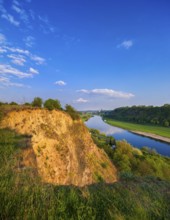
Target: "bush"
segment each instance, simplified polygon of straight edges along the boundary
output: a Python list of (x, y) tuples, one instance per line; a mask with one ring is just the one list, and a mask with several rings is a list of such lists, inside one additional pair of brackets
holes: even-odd
[(35, 97), (32, 103), (32, 106), (35, 107), (40, 107), (41, 108), (43, 103), (42, 99), (39, 97)]
[(44, 107), (48, 109), (48, 110), (61, 109), (61, 105), (59, 101), (57, 100), (49, 99), (44, 102)]
[(80, 115), (79, 114), (72, 106), (67, 104), (65, 107), (67, 113), (71, 116), (73, 120), (79, 120), (80, 119)]

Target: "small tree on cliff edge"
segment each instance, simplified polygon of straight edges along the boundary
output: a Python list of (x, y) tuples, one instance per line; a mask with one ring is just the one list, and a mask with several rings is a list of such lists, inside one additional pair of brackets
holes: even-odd
[(62, 109), (61, 106), (60, 102), (59, 101), (59, 100), (48, 99), (48, 101), (47, 99), (44, 103), (44, 107), (48, 109), (49, 110), (58, 109)]
[(65, 107), (67, 113), (71, 116), (73, 120), (77, 120), (80, 119), (80, 115), (79, 114), (72, 106), (67, 104)]
[(32, 103), (32, 106), (35, 107), (40, 107), (41, 108), (43, 103), (42, 99), (39, 97), (35, 97)]

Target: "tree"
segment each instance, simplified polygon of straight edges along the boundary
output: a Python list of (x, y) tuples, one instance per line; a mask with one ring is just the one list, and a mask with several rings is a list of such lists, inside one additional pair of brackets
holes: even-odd
[(49, 110), (58, 109), (62, 109), (61, 106), (60, 102), (59, 101), (59, 100), (48, 99), (48, 101), (47, 99), (44, 103), (44, 107), (48, 109)]
[(79, 114), (72, 106), (67, 104), (65, 107), (67, 113), (71, 116), (73, 120), (77, 120), (80, 119), (80, 115)]
[(10, 105), (17, 105), (19, 104), (15, 102), (11, 102), (11, 103), (8, 104)]
[(169, 127), (169, 123), (166, 119), (164, 122), (164, 126), (167, 127)]
[(32, 106), (35, 107), (40, 107), (41, 108), (43, 103), (42, 99), (39, 97), (35, 97), (32, 103)]

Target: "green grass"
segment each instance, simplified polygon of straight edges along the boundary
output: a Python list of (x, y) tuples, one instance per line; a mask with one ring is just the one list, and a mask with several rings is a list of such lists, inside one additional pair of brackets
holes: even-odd
[(150, 133), (170, 138), (170, 128), (169, 128), (158, 126), (145, 125), (132, 123), (119, 121), (111, 119), (106, 118), (105, 120), (106, 120), (105, 122), (111, 125), (122, 128), (127, 130), (134, 131), (138, 131)]
[(88, 121), (92, 116), (93, 118), (92, 114), (88, 113), (81, 113), (80, 116), (83, 122), (84, 122)]
[(169, 205), (170, 197), (170, 184), (168, 181), (159, 179), (155, 177), (135, 177), (133, 174), (125, 173), (121, 176), (119, 182), (112, 184), (101, 183), (81, 188), (72, 186), (56, 186), (49, 184), (42, 183), (40, 178), (32, 174), (31, 168), (18, 170), (17, 164), (20, 157), (20, 153), (22, 152), (23, 144), (20, 147), (20, 143), (25, 138), (9, 130), (0, 130), (0, 219), (26, 219), (24, 220), (31, 219), (40, 219), (44, 220), (48, 219), (77, 220), (101, 220), (105, 219), (110, 220), (144, 220), (170, 220), (170, 209)]

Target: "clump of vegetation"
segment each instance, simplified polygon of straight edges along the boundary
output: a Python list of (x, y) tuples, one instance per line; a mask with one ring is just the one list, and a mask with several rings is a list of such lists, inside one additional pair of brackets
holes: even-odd
[(92, 116), (92, 114), (90, 113), (81, 112), (79, 113), (81, 118), (83, 121), (84, 122), (89, 120)]
[(39, 97), (35, 97), (32, 103), (33, 108), (34, 107), (37, 107), (41, 108), (43, 103), (43, 100)]
[(65, 107), (65, 111), (70, 115), (73, 120), (79, 120), (80, 119), (80, 115), (79, 114), (72, 106), (67, 104)]
[(48, 110), (61, 109), (62, 109), (61, 106), (60, 102), (58, 101), (60, 100), (49, 99), (44, 102), (44, 107), (48, 109)]
[(105, 153), (106, 152), (110, 159), (112, 159), (114, 154), (113, 147), (114, 147), (116, 143), (115, 139), (111, 136), (106, 136), (105, 134), (101, 134), (97, 129), (89, 129), (93, 140), (96, 145), (100, 148), (104, 149)]

